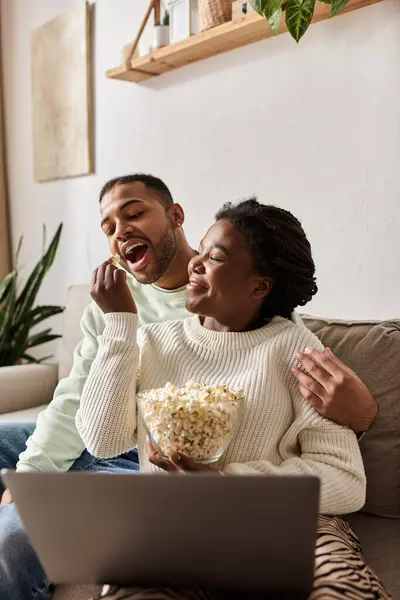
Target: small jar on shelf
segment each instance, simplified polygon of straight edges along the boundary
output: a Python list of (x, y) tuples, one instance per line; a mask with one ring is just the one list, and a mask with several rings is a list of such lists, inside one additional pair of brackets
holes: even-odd
[(200, 26), (199, 19), (198, 0), (168, 0), (168, 8), (170, 15), (170, 43), (172, 44), (187, 39), (192, 35), (199, 33), (201, 28)]

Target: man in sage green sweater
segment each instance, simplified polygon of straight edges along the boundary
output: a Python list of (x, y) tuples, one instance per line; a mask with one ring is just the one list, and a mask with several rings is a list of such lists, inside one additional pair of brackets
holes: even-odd
[[(122, 266), (128, 273), (128, 284), (138, 309), (139, 325), (156, 322), (182, 319), (188, 316), (185, 306), (188, 262), (195, 253), (188, 244), (182, 229), (184, 214), (182, 208), (174, 202), (166, 185), (159, 179), (149, 175), (136, 174), (112, 180), (105, 185), (100, 195), (101, 228), (107, 237), (111, 254), (119, 257)], [(73, 366), (70, 375), (59, 383), (50, 406), (39, 416), (37, 424), (4, 424), (0, 426), (0, 468), (15, 468), (19, 471), (66, 471), (70, 469), (90, 471), (135, 472), (139, 467), (135, 448), (117, 459), (97, 460), (86, 451), (75, 425), (75, 416), (78, 409), (81, 395), (92, 363), (98, 351), (98, 337), (102, 335), (105, 326), (104, 315), (93, 302), (86, 308), (81, 323), (83, 338), (75, 350)], [(323, 415), (358, 432), (366, 431), (375, 418), (376, 404), (371, 395), (356, 375), (327, 350), (323, 352), (313, 350), (300, 358), (307, 371), (312, 373), (312, 377), (299, 370), (297, 374), (301, 393)], [(9, 493), (0, 487), (0, 495), (4, 490), (0, 512), (0, 600), (48, 600), (51, 596), (51, 587), (30, 544)], [(122, 311), (124, 298), (118, 298)]]

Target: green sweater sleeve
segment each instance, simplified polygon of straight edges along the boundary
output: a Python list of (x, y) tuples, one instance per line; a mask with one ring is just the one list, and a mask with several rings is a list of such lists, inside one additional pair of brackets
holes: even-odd
[(60, 381), (56, 389), (53, 400), (49, 405), (39, 416), (36, 429), (27, 442), (27, 449), (20, 455), (17, 467), (17, 472), (28, 471), (67, 471), (73, 463), (81, 454), (85, 448), (75, 424), (75, 417), (78, 409), (83, 388), (98, 349), (98, 336), (102, 335), (105, 325), (104, 316), (97, 306), (93, 302), (86, 309), (81, 320), (81, 327), (83, 334), (83, 338), (75, 350), (72, 370), (68, 376)]

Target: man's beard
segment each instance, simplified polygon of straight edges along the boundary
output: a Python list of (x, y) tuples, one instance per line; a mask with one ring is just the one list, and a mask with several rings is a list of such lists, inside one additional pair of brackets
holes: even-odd
[(160, 280), (167, 272), (176, 253), (177, 245), (175, 234), (170, 224), (168, 223), (157, 245), (152, 245), (151, 249), (155, 263), (148, 269), (144, 269), (143, 272), (140, 271), (132, 273), (139, 283), (146, 284), (153, 284)]

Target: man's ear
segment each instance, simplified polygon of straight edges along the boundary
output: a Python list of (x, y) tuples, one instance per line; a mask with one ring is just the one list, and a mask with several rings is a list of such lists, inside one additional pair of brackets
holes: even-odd
[(185, 215), (183, 209), (179, 204), (175, 203), (168, 209), (168, 213), (172, 223), (176, 228), (180, 228), (183, 224), (185, 219)]
[(270, 277), (257, 277), (253, 291), (251, 297), (256, 300), (261, 300), (270, 294), (273, 286), (273, 279)]

